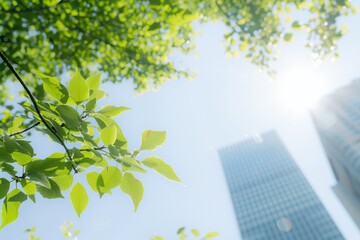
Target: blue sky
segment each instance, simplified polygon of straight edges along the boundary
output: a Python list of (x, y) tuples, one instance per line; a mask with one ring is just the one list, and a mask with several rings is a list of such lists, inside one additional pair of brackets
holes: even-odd
[[(0, 232), (0, 240), (27, 239), (22, 229), (35, 225), (42, 239), (60, 239), (59, 226), (66, 220), (72, 220), (76, 227), (82, 229), (78, 239), (124, 239), (139, 240), (148, 239), (153, 233), (157, 233), (169, 239), (173, 239), (177, 228), (182, 226), (198, 228), (202, 232), (215, 230), (221, 233), (219, 239), (233, 240), (240, 239), (239, 232), (217, 150), (222, 147), (239, 140), (245, 135), (275, 129), (315, 190), (346, 239), (360, 239), (360, 233), (339, 202), (330, 188), (335, 182), (309, 115), (305, 109), (299, 109), (288, 103), (292, 101), (279, 96), (279, 82), (291, 81), (296, 82), (309, 82), (307, 88), (312, 88), (312, 82), (324, 84), (322, 90), (330, 91), (346, 84), (360, 75), (357, 59), (360, 54), (360, 34), (359, 30), (360, 15), (347, 17), (343, 23), (348, 25), (349, 32), (339, 44), (341, 58), (335, 62), (316, 63), (310, 60), (310, 52), (303, 47), (304, 37), (298, 35), (294, 44), (284, 45), (279, 48), (281, 52), (280, 59), (275, 65), (278, 72), (278, 77), (276, 83), (257, 71), (256, 67), (240, 58), (236, 59), (229, 59), (225, 57), (222, 39), (226, 27), (216, 23), (198, 26), (202, 34), (197, 39), (197, 58), (190, 56), (180, 58), (180, 66), (189, 66), (199, 74), (194, 80), (183, 80), (169, 81), (158, 90), (139, 95), (132, 91), (133, 86), (128, 82), (118, 85), (104, 84), (105, 89), (109, 92), (109, 97), (104, 103), (127, 106), (133, 109), (117, 118), (125, 134), (128, 138), (130, 148), (139, 147), (141, 132), (146, 129), (167, 130), (167, 142), (159, 149), (146, 155), (160, 156), (174, 167), (183, 184), (171, 182), (152, 172), (146, 175), (138, 175), (145, 187), (145, 195), (136, 214), (133, 208), (130, 198), (118, 191), (99, 200), (96, 193), (90, 193), (91, 198), (88, 207), (79, 220), (76, 215), (69, 200), (39, 200), (36, 206), (30, 202), (23, 204), (18, 221), (8, 226)], [(37, 138), (36, 148), (42, 151), (43, 157), (58, 148), (44, 139)], [(304, 91), (299, 97), (306, 98), (308, 92)], [(77, 177), (81, 182), (83, 177)]]

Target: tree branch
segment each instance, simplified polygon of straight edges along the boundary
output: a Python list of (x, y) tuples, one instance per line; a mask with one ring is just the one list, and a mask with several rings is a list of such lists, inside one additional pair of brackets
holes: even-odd
[(80, 149), (80, 151), (84, 151), (89, 152), (93, 150), (102, 150), (106, 148), (106, 146), (102, 146), (100, 147), (88, 148), (84, 149)]
[(37, 113), (41, 121), (58, 140), (65, 150), (68, 156), (68, 157), (72, 164), (72, 167), (75, 173), (78, 173), (78, 170), (76, 169), (76, 165), (72, 158), (70, 153), (62, 138), (58, 135), (54, 127), (50, 126), (41, 113), (41, 112), (35, 99), (31, 92), (23, 80), (9, 61), (6, 56), (2, 50), (0, 50), (0, 57), (11, 71), (16, 78), (20, 83), (26, 92), (34, 106)]
[(36, 123), (25, 129), (21, 131), (17, 132), (14, 133), (9, 135), (10, 137), (21, 134), (32, 129), (33, 128), (39, 125), (40, 123), (41, 122), (36, 122)]

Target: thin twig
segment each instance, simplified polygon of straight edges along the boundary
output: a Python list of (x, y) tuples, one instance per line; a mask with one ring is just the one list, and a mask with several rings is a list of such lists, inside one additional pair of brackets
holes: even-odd
[(0, 50), (0, 57), (11, 71), (16, 78), (20, 83), (26, 92), (34, 106), (37, 113), (41, 121), (58, 140), (65, 150), (68, 156), (70, 161), (71, 161), (73, 170), (77, 173), (79, 171), (76, 169), (76, 165), (72, 158), (70, 153), (62, 138), (58, 135), (55, 129), (51, 126), (49, 124), (42, 115), (37, 103), (34, 97), (25, 83), (13, 66), (9, 61), (6, 56), (2, 50)]
[(105, 146), (100, 146), (102, 147), (88, 148), (84, 149), (80, 149), (80, 151), (84, 151), (89, 152), (93, 150), (102, 150), (106, 148)]
[(17, 132), (14, 133), (9, 135), (10, 137), (21, 134), (32, 129), (33, 128), (39, 125), (40, 123), (41, 122), (36, 122), (36, 123), (25, 129), (21, 131)]

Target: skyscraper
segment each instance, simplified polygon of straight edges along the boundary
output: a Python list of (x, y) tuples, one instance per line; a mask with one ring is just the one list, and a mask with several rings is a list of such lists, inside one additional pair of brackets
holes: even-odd
[(239, 143), (224, 148), (219, 151), (237, 219), (241, 234), (243, 240), (279, 240), (284, 239), (291, 240), (318, 239), (316, 240), (328, 239), (335, 240), (344, 239), (313, 190), (288, 152), (275, 131), (271, 131), (261, 135), (249, 138)]
[(350, 84), (337, 90), (333, 93), (323, 97), (311, 111), (313, 119), (328, 159), (331, 165), (338, 183), (333, 189), (360, 229), (360, 93), (360, 80), (356, 80)]

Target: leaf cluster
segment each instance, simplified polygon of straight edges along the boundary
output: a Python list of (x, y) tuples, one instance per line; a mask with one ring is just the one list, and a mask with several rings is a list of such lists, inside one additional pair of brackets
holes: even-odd
[[(114, 189), (119, 189), (131, 197), (136, 211), (142, 198), (144, 189), (141, 181), (136, 178), (135, 173), (146, 173), (148, 169), (152, 169), (171, 180), (180, 182), (172, 167), (158, 157), (150, 157), (139, 159), (140, 152), (154, 150), (165, 142), (167, 132), (147, 130), (143, 132), (139, 148), (131, 151), (127, 147), (127, 140), (118, 123), (113, 119), (130, 108), (122, 106), (105, 105), (99, 106), (99, 101), (107, 94), (100, 88), (100, 74), (96, 73), (85, 79), (77, 69), (65, 87), (56, 77), (39, 74), (42, 82), (42, 86), (48, 95), (48, 101), (36, 101), (34, 105), (27, 101), (19, 102), (24, 112), (12, 120), (9, 129), (0, 129), (0, 170), (6, 177), (0, 178), (0, 197), (3, 201), (1, 213), (2, 217), (1, 228), (17, 219), (20, 204), (29, 199), (35, 202), (39, 195), (46, 199), (64, 198), (64, 194), (69, 194), (74, 210), (80, 216), (86, 207), (89, 200), (87, 191), (83, 184), (86, 184), (101, 197), (105, 194), (111, 194)], [(55, 152), (44, 158), (38, 158), (30, 140), (26, 139), (25, 134), (29, 131), (37, 131), (47, 135), (54, 144), (59, 144), (64, 148), (64, 152)], [(79, 175), (75, 181), (74, 176), (75, 174)], [(49, 143), (43, 143), (46, 147)]]

